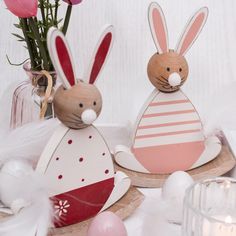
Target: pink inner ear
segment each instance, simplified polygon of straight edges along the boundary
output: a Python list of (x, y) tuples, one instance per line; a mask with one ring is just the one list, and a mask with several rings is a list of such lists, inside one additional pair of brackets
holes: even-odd
[(112, 38), (112, 33), (108, 33), (104, 38), (100, 45), (98, 50), (95, 56), (95, 58), (93, 66), (91, 72), (90, 79), (89, 83), (92, 84), (94, 83), (104, 63), (106, 58), (109, 51), (110, 46)]
[(198, 15), (185, 36), (184, 40), (181, 47), (180, 54), (182, 55), (187, 51), (189, 47), (192, 43), (196, 37), (201, 27), (205, 17), (205, 15), (206, 14), (202, 13)]
[(75, 81), (71, 59), (66, 46), (62, 38), (58, 36), (56, 39), (56, 48), (58, 56), (59, 61), (62, 69), (64, 73), (66, 78), (70, 84), (71, 86), (75, 85)]
[(164, 23), (164, 19), (162, 19), (162, 15), (161, 14), (157, 9), (153, 9), (153, 23), (157, 40), (162, 51), (164, 53), (168, 51), (167, 41), (165, 27)]

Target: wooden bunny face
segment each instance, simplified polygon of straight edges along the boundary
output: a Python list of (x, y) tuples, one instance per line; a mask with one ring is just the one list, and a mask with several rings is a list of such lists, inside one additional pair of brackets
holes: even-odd
[[(189, 70), (188, 69), (188, 65), (186, 60), (182, 55), (178, 54), (173, 51), (169, 51), (171, 52), (160, 54), (154, 54), (150, 60), (148, 64), (148, 76), (152, 84), (159, 90), (165, 92), (173, 92), (179, 89), (187, 79)], [(169, 79), (176, 75), (178, 79), (178, 75), (179, 75), (181, 79), (181, 83), (174, 85), (175, 84), (170, 84), (171, 79)]]
[[(87, 127), (91, 121), (100, 115), (102, 107), (102, 98), (101, 94), (97, 88), (93, 85), (84, 82), (80, 82), (69, 90), (65, 90), (63, 86), (59, 87), (54, 97), (54, 106), (55, 112), (59, 120), (68, 127), (75, 129), (78, 129)], [(89, 112), (87, 120), (86, 119), (86, 112)]]
[(202, 29), (205, 24), (208, 14), (208, 8), (202, 8), (192, 17), (190, 21), (187, 25), (185, 29), (177, 46), (176, 50), (169, 50), (168, 43), (168, 36), (165, 18), (161, 7), (155, 2), (150, 5), (149, 12), (149, 22), (151, 31), (158, 53), (154, 54), (151, 58), (148, 64), (147, 70), (148, 76), (152, 84), (159, 90), (163, 92), (175, 92), (183, 85), (186, 80), (188, 76), (188, 65), (184, 55), (190, 48), (200, 33)]
[(63, 84), (57, 91), (54, 97), (53, 104), (54, 102), (55, 113), (59, 120), (65, 125), (73, 129), (78, 129), (85, 128), (94, 122), (100, 114), (102, 107), (102, 98), (100, 93), (94, 84), (98, 77), (105, 63), (111, 48), (113, 41), (113, 27), (110, 26), (105, 29), (100, 37), (93, 55), (89, 69), (86, 78), (90, 83), (81, 80), (77, 80), (75, 74), (75, 69), (69, 46), (63, 34), (58, 30), (54, 28), (51, 28), (48, 34), (48, 47), (53, 64), (58, 75), (61, 79)]

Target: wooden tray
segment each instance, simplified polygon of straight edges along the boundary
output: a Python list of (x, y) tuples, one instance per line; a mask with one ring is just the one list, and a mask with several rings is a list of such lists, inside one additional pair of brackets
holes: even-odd
[[(219, 154), (217, 158), (210, 162), (202, 166), (189, 171), (188, 172), (193, 178), (195, 180), (199, 180), (204, 178), (220, 176), (230, 171), (235, 166), (236, 162), (236, 161), (228, 146), (224, 145), (223, 145), (221, 153)], [(162, 187), (162, 186), (169, 175), (147, 174), (132, 171), (124, 168), (115, 164), (115, 167), (117, 171), (121, 171), (128, 175), (130, 177), (133, 186), (141, 187), (154, 188)]]
[[(140, 192), (134, 187), (131, 187), (127, 194), (119, 201), (114, 205), (108, 209), (106, 210), (112, 212), (119, 216), (122, 220), (127, 218), (129, 216), (140, 206), (144, 199), (144, 195)], [(61, 228), (53, 229), (52, 228), (48, 234), (48, 236), (57, 236), (61, 235), (66, 236), (86, 236), (88, 227), (92, 219), (87, 220), (81, 223)], [(0, 218), (9, 217), (6, 215), (0, 214)]]

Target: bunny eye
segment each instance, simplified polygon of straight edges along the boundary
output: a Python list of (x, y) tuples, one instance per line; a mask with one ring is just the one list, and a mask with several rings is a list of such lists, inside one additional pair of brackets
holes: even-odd
[(97, 105), (96, 101), (94, 101), (93, 104), (95, 107)]
[(80, 108), (83, 108), (83, 104), (81, 103), (79, 104)]
[(168, 67), (165, 69), (169, 72), (170, 71), (170, 67)]
[(182, 68), (179, 68), (179, 72), (182, 72)]

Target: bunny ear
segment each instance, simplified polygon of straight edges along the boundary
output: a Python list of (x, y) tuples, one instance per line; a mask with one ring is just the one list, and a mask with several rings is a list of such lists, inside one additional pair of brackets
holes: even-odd
[(204, 8), (202, 8), (196, 13), (194, 15), (191, 19), (189, 23), (187, 25), (183, 33), (176, 49), (176, 52), (182, 55), (183, 55), (188, 51), (199, 35), (206, 22), (208, 15), (208, 10), (205, 6)]
[(149, 9), (148, 20), (149, 18), (149, 23), (153, 39), (157, 49), (159, 53), (165, 53), (169, 51), (168, 40), (168, 33), (166, 24), (165, 17), (161, 8), (157, 3), (154, 2), (150, 4)]
[(107, 26), (101, 35), (97, 44), (95, 50), (93, 54), (91, 63), (89, 67), (87, 77), (85, 78), (89, 78), (89, 83), (92, 84), (95, 82), (105, 63), (108, 57), (111, 47), (112, 47), (114, 34), (113, 26), (109, 25), (111, 26)]
[(49, 53), (53, 64), (56, 71), (58, 75), (61, 79), (64, 87), (67, 89), (76, 84), (76, 78), (75, 73), (74, 66), (70, 50), (66, 39), (63, 33), (57, 29), (53, 27), (49, 29), (47, 37), (47, 41)]

